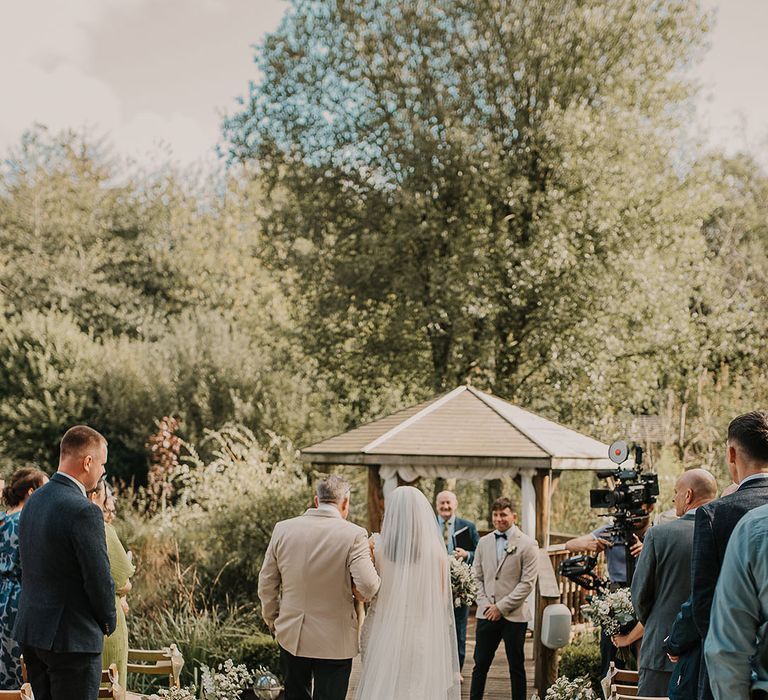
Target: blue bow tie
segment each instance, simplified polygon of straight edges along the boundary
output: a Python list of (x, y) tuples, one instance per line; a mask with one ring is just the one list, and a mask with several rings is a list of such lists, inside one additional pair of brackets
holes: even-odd
[(506, 533), (494, 532), (494, 534), (497, 539), (500, 538), (507, 539), (507, 535)]

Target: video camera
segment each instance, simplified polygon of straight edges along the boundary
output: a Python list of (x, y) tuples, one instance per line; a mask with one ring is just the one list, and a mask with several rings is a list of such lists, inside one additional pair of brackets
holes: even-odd
[[(634, 573), (635, 561), (629, 551), (634, 543), (635, 526), (650, 516), (648, 506), (654, 504), (659, 493), (658, 476), (652, 473), (644, 473), (642, 468), (643, 452), (641, 446), (635, 446), (634, 466), (630, 469), (622, 469), (621, 465), (628, 459), (629, 449), (624, 441), (616, 441), (609, 447), (609, 458), (618, 465), (616, 469), (597, 472), (598, 477), (608, 480), (609, 489), (590, 489), (590, 508), (605, 509), (613, 519), (613, 525), (600, 537), (612, 542), (614, 546), (623, 546), (626, 550), (626, 581), (630, 584)], [(586, 589), (600, 591), (607, 583), (595, 575), (593, 570), (598, 557), (578, 555), (562, 561), (558, 572)]]

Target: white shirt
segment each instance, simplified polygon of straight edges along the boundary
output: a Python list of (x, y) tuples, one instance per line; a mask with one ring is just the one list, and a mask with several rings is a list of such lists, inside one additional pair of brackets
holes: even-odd
[(761, 479), (768, 479), (768, 473), (756, 473), (746, 477), (741, 481), (739, 485), (739, 489), (745, 484), (750, 481)]
[(72, 476), (63, 472), (59, 471), (56, 473), (60, 474), (70, 480), (78, 486), (83, 495), (87, 498), (87, 495), (85, 487), (82, 483)]

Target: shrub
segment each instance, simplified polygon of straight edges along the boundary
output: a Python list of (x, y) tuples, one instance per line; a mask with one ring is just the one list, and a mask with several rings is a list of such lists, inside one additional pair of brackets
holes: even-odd
[(257, 633), (243, 638), (236, 660), (244, 664), (250, 669), (255, 669), (261, 666), (265, 667), (274, 674), (280, 676), (281, 674), (280, 659), (280, 651), (279, 646), (275, 639), (268, 635), (260, 633)]
[(603, 697), (600, 687), (600, 672), (601, 658), (599, 642), (590, 640), (581, 640), (565, 647), (561, 652), (559, 662), (559, 675), (574, 680), (579, 677), (586, 678), (590, 680), (593, 689), (599, 697)]

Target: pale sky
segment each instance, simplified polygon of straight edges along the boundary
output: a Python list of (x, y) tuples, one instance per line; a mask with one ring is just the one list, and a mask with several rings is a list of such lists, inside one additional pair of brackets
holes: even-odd
[[(277, 26), (289, 3), (283, 0), (0, 0), (0, 157), (17, 144), (23, 131), (38, 122), (54, 130), (70, 127), (91, 129), (95, 135), (107, 135), (118, 152), (145, 162), (170, 153), (179, 164), (211, 161), (220, 133), (221, 113), (235, 109), (235, 97), (246, 93), (248, 81), (257, 78), (251, 45)], [(768, 61), (768, 44), (764, 36), (768, 23), (768, 0), (707, 0), (718, 9), (718, 21), (711, 38), (712, 48), (697, 73), (705, 87), (699, 107), (699, 128), (708, 130), (710, 142), (728, 149), (764, 150), (768, 129), (768, 90), (760, 76)]]

